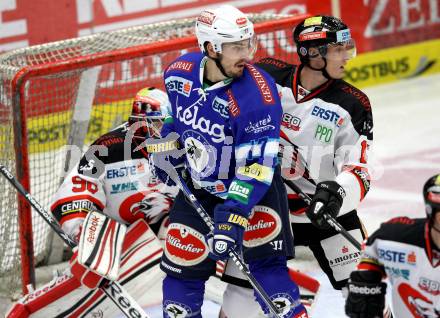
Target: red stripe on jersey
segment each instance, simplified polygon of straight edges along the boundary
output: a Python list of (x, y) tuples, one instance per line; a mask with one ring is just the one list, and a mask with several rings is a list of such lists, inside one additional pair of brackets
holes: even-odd
[(360, 200), (361, 202), (364, 198), (366, 193), (366, 190), (363, 184), (363, 182), (357, 174), (356, 174), (351, 170), (349, 171), (347, 172), (349, 172), (355, 176), (357, 181), (358, 181), (360, 189)]
[(82, 218), (84, 219), (86, 217), (87, 213), (83, 212), (79, 212), (77, 213), (71, 214), (62, 217), (59, 223), (61, 227), (65, 222), (66, 222), (73, 219)]
[(383, 269), (382, 267), (375, 264), (363, 262), (362, 262), (358, 264), (357, 269), (360, 270), (376, 271), (382, 273), (380, 274), (384, 275)]
[(294, 97), (297, 103), (301, 103), (309, 100), (314, 98), (320, 93), (325, 90), (328, 86), (334, 82), (334, 80), (333, 79), (329, 80), (320, 86), (315, 89), (312, 90), (310, 94), (309, 94), (299, 101), (297, 98), (298, 95), (297, 90), (298, 85), (298, 81), (302, 68), (303, 67), (300, 66), (296, 67), (292, 82), (292, 89)]
[(291, 211), (289, 212), (293, 215), (300, 215), (306, 212), (307, 208), (307, 207), (303, 208), (293, 211)]

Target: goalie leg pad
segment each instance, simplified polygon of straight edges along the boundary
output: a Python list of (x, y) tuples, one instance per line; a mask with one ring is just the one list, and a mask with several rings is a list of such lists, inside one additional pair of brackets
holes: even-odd
[[(278, 256), (279, 257), (271, 257), (255, 261), (249, 262), (249, 268), (251, 272), (275, 304), (281, 311), (283, 318), (308, 318), (307, 312), (300, 299), (299, 287), (290, 279), (288, 271), (286, 258)], [(270, 313), (267, 306), (258, 294), (254, 292), (256, 299), (266, 314)]]
[(92, 212), (87, 215), (84, 221), (79, 243), (78, 248), (78, 263), (87, 267), (94, 272), (110, 280), (117, 280), (119, 272), (119, 263), (121, 254), (122, 246), (126, 232), (126, 226), (98, 212)]
[[(100, 289), (91, 290), (81, 285), (68, 269), (65, 274), (44, 285), (33, 292), (26, 295), (13, 305), (6, 317), (8, 318), (41, 317), (90, 317), (94, 315), (98, 317), (120, 317), (120, 311), (111, 300), (106, 297)], [(133, 298), (143, 307), (159, 303), (160, 295), (153, 297), (152, 289), (159, 289), (165, 274), (160, 270), (159, 266), (162, 250), (160, 242), (144, 220), (139, 220), (129, 227), (123, 246), (119, 281)], [(24, 312), (24, 316), (18, 315)]]
[(201, 318), (201, 306), (202, 306), (205, 288), (205, 280), (187, 280), (179, 279), (169, 275), (167, 275), (163, 282), (163, 312), (165, 318), (184, 317)]

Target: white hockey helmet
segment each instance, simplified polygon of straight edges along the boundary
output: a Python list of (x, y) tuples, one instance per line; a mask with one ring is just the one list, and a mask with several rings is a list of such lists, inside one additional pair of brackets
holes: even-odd
[(253, 24), (247, 17), (247, 16), (235, 7), (228, 5), (223, 5), (215, 9), (208, 9), (203, 11), (196, 20), (195, 31), (199, 46), (202, 52), (205, 53), (205, 43), (207, 42), (211, 43), (215, 52), (222, 53), (222, 44), (240, 41), (248, 39), (253, 39), (255, 35)]

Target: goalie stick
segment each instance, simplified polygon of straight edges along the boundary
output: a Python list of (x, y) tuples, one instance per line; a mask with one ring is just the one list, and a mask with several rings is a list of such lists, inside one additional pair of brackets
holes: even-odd
[[(58, 223), (48, 211), (42, 207), (34, 197), (28, 192), (24, 188), (4, 165), (0, 165), (0, 172), (30, 204), (49, 225), (62, 239), (69, 247), (73, 248), (77, 245), (75, 241), (70, 238), (61, 228)], [(110, 298), (126, 317), (131, 318), (149, 318), (149, 317), (140, 306), (124, 289), (118, 282), (114, 281), (109, 283), (102, 287), (99, 288)]]

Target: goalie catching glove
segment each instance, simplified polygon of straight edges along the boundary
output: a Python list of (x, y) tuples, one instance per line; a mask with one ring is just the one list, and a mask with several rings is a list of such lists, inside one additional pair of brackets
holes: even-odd
[(242, 245), (244, 232), (248, 223), (247, 218), (240, 213), (237, 209), (232, 210), (223, 204), (218, 204), (214, 210), (214, 227), (213, 236), (208, 239), (208, 244), (212, 253), (210, 253), (211, 258), (218, 260), (223, 260), (229, 258), (229, 250), (232, 248), (240, 252)]
[(86, 217), (83, 224), (78, 246), (75, 248), (74, 253), (70, 261), (71, 272), (82, 284), (89, 288), (94, 289), (100, 287), (108, 280), (114, 281), (118, 278), (122, 245), (126, 232), (126, 226), (98, 212), (91, 212)]
[(339, 212), (346, 194), (344, 189), (335, 181), (325, 181), (317, 184), (315, 194), (309, 207), (306, 212), (307, 216), (315, 227), (322, 229), (326, 229), (330, 228), (330, 226), (325, 218), (325, 214), (335, 218)]

